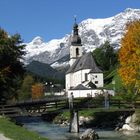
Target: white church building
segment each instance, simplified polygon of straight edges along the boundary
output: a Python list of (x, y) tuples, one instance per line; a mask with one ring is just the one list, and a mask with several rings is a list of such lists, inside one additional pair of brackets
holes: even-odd
[(103, 73), (97, 66), (91, 52), (87, 53), (84, 53), (82, 49), (82, 46), (81, 39), (78, 34), (78, 26), (76, 22), (75, 23), (73, 27), (73, 35), (71, 39), (70, 54), (70, 62), (69, 60), (70, 67), (66, 73), (65, 77), (65, 81), (66, 93), (67, 93), (69, 97), (72, 92), (73, 94), (73, 96), (76, 97), (86, 97), (90, 96), (93, 97), (97, 94), (101, 94), (102, 93), (101, 89), (104, 85), (103, 78)]

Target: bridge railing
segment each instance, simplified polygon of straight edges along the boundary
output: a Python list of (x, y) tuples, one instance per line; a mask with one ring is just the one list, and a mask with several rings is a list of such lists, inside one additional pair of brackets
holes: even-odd
[[(68, 98), (65, 96), (58, 97), (60, 96), (56, 97), (50, 98), (35, 100), (31, 100), (18, 102), (16, 105), (17, 106), (24, 109), (28, 112), (32, 113), (33, 112), (37, 112), (41, 113), (45, 112), (54, 111), (58, 110), (69, 109), (69, 105)], [(105, 108), (105, 104), (103, 99), (97, 99), (89, 97), (90, 98), (74, 98), (74, 108), (79, 110), (80, 109), (101, 108)], [(120, 100), (115, 100), (111, 99), (110, 101), (109, 99), (109, 108), (115, 107), (116, 108), (121, 109), (125, 108), (126, 109), (139, 108), (140, 106), (140, 101), (130, 102), (128, 102)]]
[[(103, 99), (96, 99), (92, 97), (88, 97), (90, 98), (82, 98), (84, 99), (80, 98), (74, 99), (74, 104), (76, 108), (104, 108), (105, 106), (105, 100)], [(115, 99), (111, 99), (109, 100), (108, 101), (109, 107), (124, 108), (140, 108), (140, 100), (132, 101), (127, 101)]]
[[(65, 96), (58, 96), (56, 97), (47, 98), (43, 99), (31, 100), (21, 101), (16, 103), (17, 106), (27, 106), (42, 105), (44, 104), (49, 106), (50, 108), (50, 105), (53, 109), (54, 106), (59, 107), (59, 106), (67, 108), (69, 107), (68, 98)], [(90, 97), (88, 98), (74, 98), (74, 106), (77, 108), (97, 108), (104, 107), (105, 103), (104, 99), (97, 99)], [(107, 102), (109, 102), (109, 106), (111, 107), (126, 108), (140, 108), (140, 102), (139, 100), (131, 102), (129, 101), (120, 100), (112, 99)]]
[[(48, 112), (60, 110), (61, 112), (63, 109), (67, 109), (69, 108), (69, 104), (68, 99), (66, 96), (57, 96), (57, 97), (35, 100), (22, 101), (18, 102), (14, 105), (0, 105), (0, 110), (1, 114), (9, 112), (9, 113), (13, 112), (13, 114), (17, 110), (18, 110), (17, 106), (18, 107), (25, 113), (28, 112), (29, 114), (36, 113), (42, 114)], [(74, 108), (79, 110), (81, 109), (100, 108), (104, 108), (105, 106), (104, 100), (102, 99), (97, 99), (93, 98), (89, 97), (91, 98), (74, 98)], [(109, 107), (112, 108), (114, 107), (120, 109), (129, 109), (140, 108), (140, 100), (129, 102), (131, 101), (116, 100), (113, 99), (109, 100)], [(25, 109), (25, 112), (24, 111)]]
[(37, 99), (33, 100), (32, 99), (28, 100), (25, 100), (16, 102), (16, 105), (28, 105), (26, 104), (30, 105), (37, 104), (42, 104), (54, 102), (65, 100), (67, 100), (67, 97), (65, 96), (58, 96), (54, 97), (49, 97), (41, 99)]

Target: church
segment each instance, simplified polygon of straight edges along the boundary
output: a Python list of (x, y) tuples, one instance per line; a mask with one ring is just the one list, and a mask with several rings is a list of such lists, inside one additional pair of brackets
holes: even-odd
[(103, 73), (98, 67), (93, 57), (91, 52), (85, 53), (83, 52), (82, 47), (81, 39), (78, 33), (78, 25), (75, 20), (75, 22), (73, 26), (73, 34), (71, 39), (70, 54), (70, 58), (69, 62), (70, 66), (67, 72), (66, 71), (65, 79), (66, 83), (65, 81), (66, 92), (68, 96), (69, 97), (72, 92), (73, 94), (73, 96), (76, 97), (93, 97), (97, 94), (99, 94), (101, 93), (101, 89), (104, 85), (103, 80)]

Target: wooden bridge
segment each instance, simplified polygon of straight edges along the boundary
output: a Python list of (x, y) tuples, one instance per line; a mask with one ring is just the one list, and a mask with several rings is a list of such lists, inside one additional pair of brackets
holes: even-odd
[(20, 108), (14, 105), (0, 105), (0, 115), (5, 116), (11, 117), (21, 115), (21, 111), (22, 112)]
[(20, 101), (13, 104), (4, 105), (0, 105), (0, 115), (8, 116), (8, 117), (25, 116), (42, 116), (40, 115), (47, 113), (45, 112), (49, 112), (61, 110), (68, 107), (68, 101), (67, 97), (63, 96), (59, 97), (54, 97), (43, 99), (32, 100)]
[[(44, 98), (46, 99), (30, 100), (17, 102), (14, 104), (4, 105), (0, 105), (0, 115), (4, 115), (9, 117), (24, 116), (41, 116), (45, 114), (57, 113), (69, 108), (68, 102), (68, 98), (65, 96), (55, 96), (57, 97)], [(104, 108), (104, 100), (101, 100), (93, 98), (77, 98), (75, 99), (74, 100), (74, 108), (79, 110), (87, 108)], [(123, 101), (117, 100), (111, 100), (109, 101), (110, 107), (112, 107), (124, 108), (128, 109), (129, 108), (140, 108), (140, 101), (130, 102)]]

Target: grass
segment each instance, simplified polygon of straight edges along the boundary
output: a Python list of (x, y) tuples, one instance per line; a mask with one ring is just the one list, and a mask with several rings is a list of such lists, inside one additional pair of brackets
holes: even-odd
[[(122, 88), (123, 87), (121, 79), (117, 71), (117, 69), (114, 70), (105, 77), (106, 80), (109, 79), (107, 80), (112, 79), (109, 83), (105, 84), (105, 88), (110, 89), (114, 89), (119, 92)], [(113, 82), (111, 81), (115, 81), (115, 85), (111, 83)]]
[(23, 127), (19, 126), (16, 125), (7, 118), (0, 117), (0, 133), (4, 134), (5, 136), (13, 140), (49, 140), (46, 138), (42, 138), (44, 137), (38, 136), (40, 135), (34, 132), (29, 131)]
[[(79, 110), (79, 116), (89, 117), (93, 117), (95, 113), (100, 112), (112, 112), (120, 110), (124, 110), (125, 109), (120, 109), (113, 107), (108, 109), (102, 108), (87, 109)], [(70, 114), (69, 110), (65, 110), (63, 113), (58, 115), (57, 118), (61, 119), (59, 118), (68, 119), (70, 118)]]

